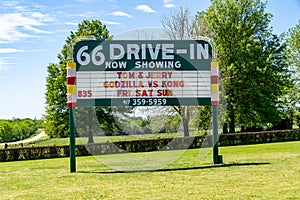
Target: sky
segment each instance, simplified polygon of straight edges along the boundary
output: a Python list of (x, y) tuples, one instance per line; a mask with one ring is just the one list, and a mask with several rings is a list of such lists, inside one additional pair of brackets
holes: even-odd
[[(45, 111), (45, 88), (47, 72), (47, 66), (51, 63), (57, 63), (57, 57), (71, 31), (76, 31), (78, 23), (84, 20), (98, 19), (104, 24), (106, 24), (111, 35), (117, 36), (127, 31), (137, 29), (153, 27), (154, 28), (162, 28), (160, 20), (162, 16), (169, 15), (181, 7), (189, 9), (193, 15), (198, 11), (206, 10), (210, 4), (210, 0), (0, 0), (0, 119), (25, 118), (42, 118)], [(266, 11), (274, 15), (271, 24), (275, 34), (280, 34), (297, 25), (300, 18), (300, 0), (269, 0)]]

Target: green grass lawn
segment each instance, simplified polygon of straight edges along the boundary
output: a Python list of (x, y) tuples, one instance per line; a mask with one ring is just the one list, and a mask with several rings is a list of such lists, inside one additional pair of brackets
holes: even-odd
[[(0, 163), (0, 199), (194, 199), (300, 199), (300, 142), (287, 142), (285, 143), (277, 143), (241, 146), (227, 147), (221, 147), (220, 152), (223, 156), (225, 165), (212, 165), (210, 149), (195, 149), (184, 151), (173, 151), (108, 155), (93, 157), (77, 157), (77, 173), (69, 173), (69, 158)], [(156, 171), (146, 171), (150, 169), (157, 169), (158, 166), (164, 168)], [(126, 173), (116, 170), (128, 170)], [(165, 159), (169, 161), (164, 163)]]

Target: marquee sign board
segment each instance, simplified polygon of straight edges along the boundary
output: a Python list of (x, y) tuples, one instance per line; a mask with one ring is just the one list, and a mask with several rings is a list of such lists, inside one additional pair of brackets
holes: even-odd
[(70, 172), (76, 172), (76, 142), (75, 137), (76, 133), (74, 115), (75, 107), (80, 106), (153, 106), (176, 105), (212, 105), (213, 159), (214, 164), (222, 164), (222, 156), (218, 154), (218, 117), (219, 95), (219, 67), (215, 57), (212, 61), (212, 46), (207, 42), (203, 40), (182, 40), (178, 41), (166, 40), (126, 40), (128, 41), (109, 40), (99, 41), (92, 40), (79, 42), (75, 45), (73, 57), (74, 61), (67, 64), (67, 102), (70, 113)]
[(128, 106), (126, 105), (139, 106), (190, 105), (210, 105), (211, 101), (211, 75), (212, 47), (208, 42), (201, 40), (141, 40), (137, 41), (133, 40), (122, 41), (114, 40), (107, 40), (101, 41), (91, 40), (78, 42), (74, 49), (74, 60), (76, 64), (76, 72), (77, 106)]

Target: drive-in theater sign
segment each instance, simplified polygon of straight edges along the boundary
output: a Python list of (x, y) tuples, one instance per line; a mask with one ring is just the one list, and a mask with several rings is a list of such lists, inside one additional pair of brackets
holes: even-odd
[[(112, 40), (105, 40), (101, 41), (93, 40), (86, 40), (77, 43), (74, 48), (73, 58), (74, 62), (69, 62), (67, 70), (67, 84), (68, 106), (70, 109), (70, 125), (71, 131), (70, 142), (71, 172), (76, 171), (75, 160), (75, 132), (74, 121), (73, 116), (74, 108), (78, 106), (156, 106), (179, 105), (213, 105), (213, 118), (217, 119), (217, 107), (219, 104), (219, 87), (218, 64), (213, 57), (213, 48), (209, 42), (202, 40)], [(220, 163), (222, 158), (218, 154), (218, 149), (217, 144), (213, 146), (214, 150), (214, 163)], [(217, 130), (217, 124), (212, 128)], [(218, 137), (214, 137), (216, 143)]]

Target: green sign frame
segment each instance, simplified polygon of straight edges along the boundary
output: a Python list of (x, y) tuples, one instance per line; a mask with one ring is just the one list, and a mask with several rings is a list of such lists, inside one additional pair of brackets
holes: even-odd
[[(182, 40), (178, 41), (168, 40), (102, 40), (98, 41), (92, 40), (78, 42), (74, 48), (73, 60), (76, 64), (77, 80), (77, 87), (79, 94), (77, 100), (77, 106), (157, 106), (161, 105), (165, 106), (172, 105), (210, 105), (210, 96), (202, 94), (203, 90), (203, 86), (198, 90), (201, 83), (205, 78), (206, 94), (209, 90), (209, 82), (210, 77), (204, 77), (206, 72), (210, 72), (212, 57), (212, 46), (207, 42), (203, 40)], [(181, 74), (181, 80), (185, 79), (189, 83), (193, 82), (194, 85), (187, 88), (175, 88), (174, 92), (169, 88), (157, 86), (159, 88), (147, 87), (145, 80), (141, 88), (133, 88), (129, 86), (122, 88), (104, 88), (99, 83), (100, 78), (111, 81), (107, 83), (113, 83), (120, 80), (115, 73), (135, 73), (135, 79), (127, 79), (126, 82), (138, 82), (137, 76), (153, 73), (172, 73)], [(178, 78), (167, 77), (171, 79), (146, 79), (160, 84), (165, 80), (178, 80)], [(174, 93), (182, 93), (183, 90), (187, 93), (193, 93), (186, 97), (184, 93), (180, 96)], [(86, 76), (93, 77), (97, 76), (98, 78), (88, 80), (84, 79)], [(115, 89), (115, 95), (105, 95)], [(89, 87), (85, 87), (88, 81), (92, 82)], [(134, 93), (141, 93), (144, 92), (144, 95), (139, 95)], [(126, 95), (128, 90), (132, 95)], [(86, 95), (81, 98), (81, 93)], [(193, 74), (197, 74), (196, 79)], [(114, 74), (115, 78), (111, 78)], [(163, 93), (167, 93), (164, 97)], [(119, 96), (122, 92), (123, 95)]]
[[(181, 73), (193, 74), (199, 72), (211, 71), (211, 66), (216, 66), (216, 50), (211, 40), (130, 40), (85, 40), (77, 43), (74, 48), (73, 59), (76, 64), (76, 74), (82, 74), (89, 73), (90, 78), (94, 73), (114, 73), (123, 72), (142, 73), (152, 71), (159, 73), (167, 73), (172, 71)], [(76, 172), (76, 146), (75, 137), (76, 133), (75, 122), (75, 106), (122, 106), (126, 105), (133, 106), (153, 106), (184, 105), (212, 105), (212, 132), (213, 164), (220, 164), (224, 161), (218, 151), (218, 95), (218, 72), (215, 77), (210, 77), (212, 81), (217, 79), (215, 86), (211, 85), (211, 91), (214, 90), (217, 97), (213, 102), (211, 97), (201, 97), (197, 96), (176, 98), (176, 96), (159, 97), (157, 96), (139, 96), (115, 98), (111, 97), (105, 98), (98, 97), (92, 98), (94, 91), (88, 86), (86, 90), (84, 86), (80, 85), (77, 77), (77, 84), (80, 95), (73, 93), (75, 92), (74, 85), (70, 85), (70, 97), (72, 101), (77, 96), (76, 102), (70, 102), (71, 107), (69, 107), (70, 119), (70, 172)], [(75, 77), (68, 77), (71, 84), (74, 84)], [(202, 84), (197, 81), (197, 85)]]

